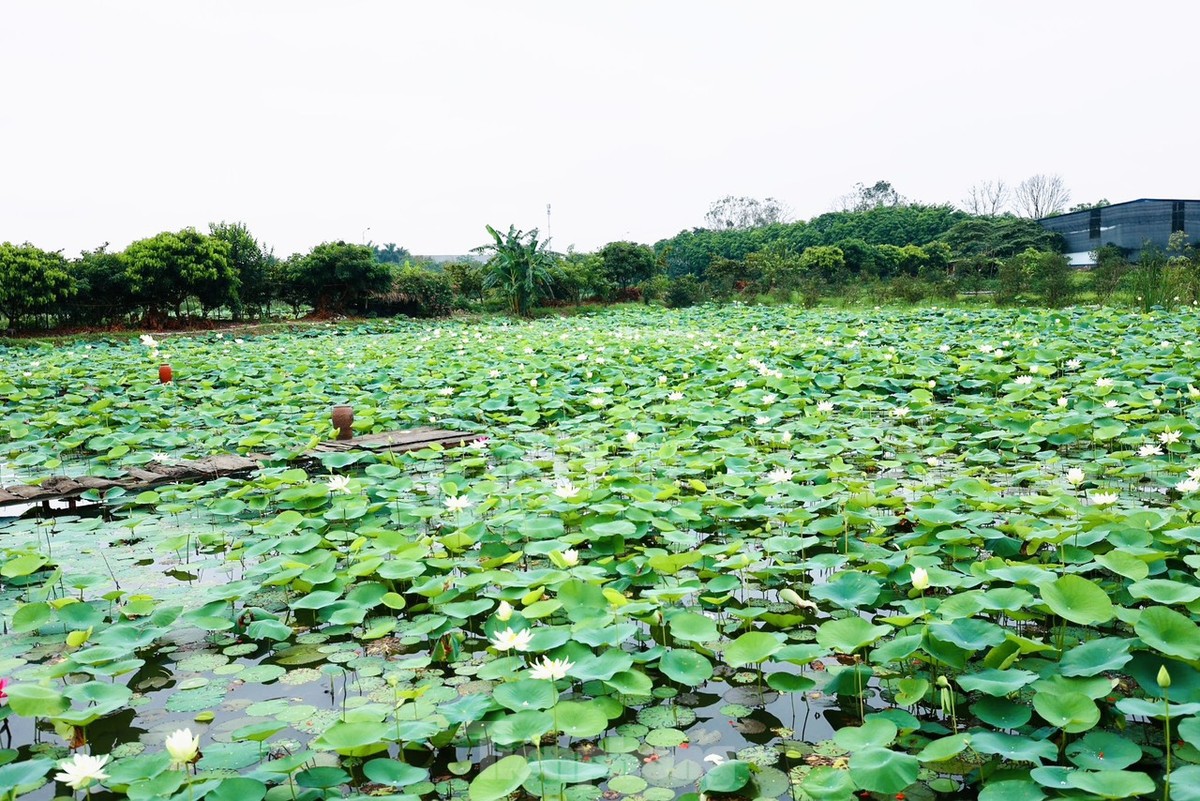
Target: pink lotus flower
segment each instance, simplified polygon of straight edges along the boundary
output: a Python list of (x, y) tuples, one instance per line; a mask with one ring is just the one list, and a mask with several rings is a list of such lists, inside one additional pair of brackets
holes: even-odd
[(6, 678), (0, 678), (0, 705), (4, 705), (7, 701), (7, 697), (6, 688), (10, 681)]

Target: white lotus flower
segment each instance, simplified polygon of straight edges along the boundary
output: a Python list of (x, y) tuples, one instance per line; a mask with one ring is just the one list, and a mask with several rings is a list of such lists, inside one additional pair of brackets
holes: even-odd
[(568, 479), (560, 479), (555, 482), (554, 494), (560, 498), (565, 499), (569, 499), (575, 497), (581, 491)]
[(1190, 477), (1176, 484), (1175, 489), (1182, 493), (1188, 494), (1193, 493), (1200, 489), (1200, 481)]
[(496, 379), (501, 377), (501, 370), (494, 369), (489, 371), (489, 378)]
[(150, 334), (144, 334), (140, 336), (141, 344), (149, 348), (154, 349), (158, 347), (159, 343)]
[(349, 486), (351, 481), (349, 477), (345, 476), (334, 475), (329, 477), (327, 482), (327, 486), (330, 492), (340, 492), (350, 494), (351, 492)]
[(472, 501), (467, 496), (447, 496), (444, 501), (444, 505), (448, 510), (455, 511), (459, 511), (464, 510), (472, 505)]
[(773, 393), (767, 393), (761, 399), (763, 404), (770, 405), (775, 403), (778, 399), (777, 394)]
[(624, 436), (624, 440), (627, 444), (631, 446), (636, 444), (640, 439), (639, 435), (633, 431), (628, 431)]
[(1105, 402), (1104, 406), (1109, 409), (1113, 409), (1118, 407), (1118, 402), (1114, 400), (1110, 400)]
[(703, 761), (713, 764), (714, 766), (718, 766), (727, 761), (724, 756), (717, 754), (710, 754), (705, 756)]
[(572, 567), (578, 565), (579, 561), (579, 555), (577, 550), (573, 549), (566, 549), (561, 554), (563, 561), (568, 567)]
[(1080, 359), (1076, 358), (1072, 358), (1066, 363), (1067, 369), (1075, 370), (1081, 367), (1082, 363)]
[(1163, 452), (1160, 446), (1153, 444), (1147, 444), (1140, 447), (1137, 454), (1141, 457), (1146, 457), (1162, 455)]
[(669, 401), (675, 402), (683, 400), (684, 396), (682, 392), (678, 391), (674, 391), (669, 393), (667, 397)]
[(738, 379), (733, 382), (733, 387), (740, 389), (747, 387), (747, 382), (743, 379)]
[(820, 401), (817, 405), (817, 410), (823, 413), (832, 412), (834, 409), (834, 405), (832, 401)]
[(761, 415), (755, 417), (755, 425), (761, 427), (769, 425), (772, 422), (770, 417)]
[(76, 753), (72, 758), (59, 763), (60, 773), (55, 774), (55, 780), (63, 783), (76, 790), (85, 788), (94, 782), (104, 781), (109, 775), (102, 770), (110, 756), (94, 756)]
[(470, 442), (468, 447), (474, 450), (486, 450), (489, 446), (489, 438), (485, 436), (480, 436)]
[(501, 600), (495, 613), (497, 619), (503, 622), (510, 620), (514, 610), (513, 606), (508, 602), (504, 600)]
[(1179, 441), (1182, 433), (1178, 431), (1172, 431), (1168, 428), (1161, 432), (1158, 436), (1159, 441), (1166, 445), (1173, 444)]
[(513, 650), (523, 652), (528, 650), (533, 635), (531, 630), (526, 629), (519, 632), (515, 632), (510, 628), (506, 628), (505, 630), (496, 634), (495, 638), (491, 640), (492, 646), (501, 651)]
[(574, 664), (566, 659), (552, 659), (544, 656), (540, 662), (536, 662), (531, 665), (531, 677), (535, 679), (556, 680), (565, 678)]
[(1073, 485), (1078, 485), (1085, 480), (1085, 473), (1081, 468), (1073, 467), (1067, 471), (1067, 481)]
[(931, 456), (925, 460), (927, 465), (931, 467), (936, 467), (940, 465), (941, 461), (936, 457)]
[(891, 409), (890, 413), (894, 418), (903, 419), (910, 415), (910, 409), (906, 406), (899, 406)]
[(1113, 385), (1113, 379), (1105, 377), (1101, 377), (1096, 379), (1095, 385), (1098, 387), (1107, 387)]
[(791, 481), (793, 477), (793, 471), (785, 468), (778, 468), (769, 472), (766, 477), (767, 483), (775, 484), (786, 483)]
[(939, 352), (944, 353), (949, 352), (950, 348), (949, 344), (944, 344), (938, 347)]
[(1097, 506), (1108, 506), (1116, 503), (1119, 497), (1116, 492), (1097, 492), (1092, 494), (1091, 499), (1093, 504)]
[(196, 760), (199, 753), (199, 736), (193, 737), (191, 730), (186, 728), (175, 731), (166, 738), (165, 747), (172, 760), (171, 769), (175, 770), (182, 769)]
[(452, 396), (455, 392), (454, 388), (450, 387), (444, 387), (439, 389), (438, 393), (443, 396)]
[(1064, 408), (1068, 406), (1068, 399), (1065, 397), (1059, 397), (1057, 400), (1057, 405)]
[(1033, 380), (1032, 376), (1028, 375), (1020, 375), (1015, 379), (1015, 383), (1019, 385), (1030, 385)]

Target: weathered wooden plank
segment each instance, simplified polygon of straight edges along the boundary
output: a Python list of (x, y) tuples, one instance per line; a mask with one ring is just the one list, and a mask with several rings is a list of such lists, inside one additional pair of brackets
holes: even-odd
[(167, 479), (163, 474), (132, 467), (125, 468), (125, 473), (131, 478), (141, 482), (155, 482)]
[(57, 494), (52, 490), (45, 490), (39, 486), (21, 485), (15, 485), (6, 488), (6, 491), (10, 494), (17, 497), (20, 501), (28, 502), (52, 498)]
[[(245, 456), (222, 454), (195, 460), (180, 460), (167, 463), (152, 462), (145, 466), (125, 468), (125, 478), (115, 479), (87, 476), (72, 478), (57, 476), (47, 478), (38, 485), (18, 485), (0, 489), (0, 506), (78, 497), (88, 490), (106, 490), (116, 486), (135, 491), (174, 482), (201, 481), (254, 471), (272, 457), (260, 454)], [(473, 435), (427, 427), (365, 435), (351, 440), (322, 442), (309, 451), (310, 458), (316, 454), (359, 450), (399, 453), (428, 447), (432, 445), (455, 446), (470, 439)]]
[(101, 490), (111, 488), (119, 483), (115, 480), (106, 478), (87, 476), (76, 478), (77, 483), (84, 489), (94, 489)]

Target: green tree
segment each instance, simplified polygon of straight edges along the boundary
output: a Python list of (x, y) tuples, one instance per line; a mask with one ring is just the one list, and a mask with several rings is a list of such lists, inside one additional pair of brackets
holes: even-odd
[(705, 217), (705, 227), (711, 230), (744, 229), (756, 228), (789, 221), (790, 212), (784, 204), (774, 198), (769, 197), (763, 200), (749, 197), (737, 197), (728, 195), (712, 203)]
[(817, 246), (808, 248), (800, 255), (800, 267), (808, 276), (825, 284), (839, 284), (845, 279), (845, 262), (844, 255), (840, 248), (829, 246)]
[(1056, 307), (1070, 303), (1074, 293), (1071, 268), (1066, 257), (1058, 253), (1030, 248), (1004, 261), (999, 272), (999, 284), (994, 298), (997, 303), (1013, 303), (1028, 289), (1040, 295), (1042, 300), (1047, 306)]
[(1127, 251), (1119, 246), (1110, 243), (1097, 248), (1092, 255), (1096, 265), (1092, 270), (1092, 288), (1101, 302), (1107, 302), (1120, 285), (1130, 269)]
[(608, 242), (599, 252), (607, 278), (619, 289), (624, 289), (638, 284), (652, 276), (657, 268), (657, 261), (653, 250), (647, 246), (627, 241)]
[(246, 225), (239, 222), (229, 223), (223, 222), (209, 224), (210, 235), (228, 245), (228, 261), (238, 278), (238, 301), (232, 309), (236, 318), (240, 317), (246, 307), (254, 309), (257, 316), (261, 316), (272, 300), (272, 283), (269, 279), (269, 264), (275, 257), (250, 234)]
[(747, 262), (715, 256), (709, 264), (704, 273), (704, 280), (715, 297), (719, 299), (725, 299), (729, 297), (736, 291), (741, 291), (761, 278), (761, 271), (756, 267), (749, 267)]
[(71, 272), (78, 284), (78, 300), (71, 305), (71, 318), (80, 323), (95, 325), (128, 315), (137, 308), (123, 254), (119, 252), (108, 252), (106, 243), (92, 251), (84, 251), (71, 265)]
[(392, 275), (388, 266), (377, 261), (370, 247), (337, 241), (318, 244), (295, 265), (293, 280), (299, 293), (318, 315), (341, 313), (362, 307), (371, 295), (388, 291), (392, 282)]
[(484, 279), (484, 288), (497, 290), (506, 300), (512, 313), (519, 316), (529, 316), (534, 305), (548, 290), (551, 282), (549, 271), (555, 264), (556, 256), (548, 250), (547, 243), (538, 241), (538, 230), (534, 229), (527, 233), (520, 231), (513, 224), (503, 236), (490, 225), (485, 228), (495, 241), (474, 249), (475, 252), (487, 255), (488, 259)]
[(757, 274), (764, 289), (769, 292), (789, 293), (799, 288), (805, 269), (798, 254), (783, 240), (777, 240), (766, 247), (746, 257), (747, 272)]
[(382, 247), (371, 245), (374, 256), (376, 260), (382, 263), (399, 265), (412, 260), (412, 255), (406, 248), (398, 246), (396, 243), (387, 243)]
[(67, 269), (67, 263), (60, 253), (44, 251), (28, 243), (17, 245), (5, 242), (0, 244), (0, 310), (7, 319), (10, 327), (19, 328), (27, 317), (38, 314), (59, 312), (58, 304), (75, 294), (76, 285)]
[(223, 305), (231, 305), (237, 302), (238, 276), (229, 263), (229, 247), (223, 240), (201, 234), (191, 227), (177, 232), (164, 232), (152, 237), (134, 242), (125, 251), (127, 273), (134, 294), (146, 309), (149, 320), (154, 324), (160, 321), (164, 310), (171, 309), (177, 317), (181, 315), (183, 304), (191, 297), (198, 298), (205, 312)]
[(300, 317), (301, 309), (308, 303), (311, 293), (305, 282), (304, 263), (305, 255), (294, 253), (286, 259), (273, 261), (268, 267), (268, 273), (275, 297), (290, 306), (294, 317)]
[(411, 317), (425, 318), (446, 316), (452, 311), (454, 294), (450, 281), (444, 273), (406, 262), (394, 269), (391, 287), (387, 291), (371, 296), (370, 307), (388, 314), (401, 314)]
[(483, 297), (483, 272), (482, 265), (473, 261), (457, 261), (444, 264), (442, 268), (443, 272), (449, 281), (455, 293), (461, 298), (482, 301)]
[(885, 180), (881, 180), (870, 186), (860, 183), (856, 184), (853, 191), (839, 198), (834, 205), (844, 211), (860, 212), (882, 207), (890, 207), (903, 205), (907, 201), (898, 192), (891, 183)]

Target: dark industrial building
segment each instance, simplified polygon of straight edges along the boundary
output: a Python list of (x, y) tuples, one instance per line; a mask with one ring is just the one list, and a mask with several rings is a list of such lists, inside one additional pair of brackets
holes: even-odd
[(1102, 245), (1113, 244), (1127, 250), (1130, 261), (1137, 261), (1146, 242), (1165, 250), (1171, 233), (1185, 231), (1190, 242), (1200, 240), (1200, 200), (1140, 199), (1093, 209), (1063, 214), (1037, 220), (1047, 230), (1061, 234), (1065, 240), (1065, 252), (1073, 266), (1086, 266), (1094, 264), (1093, 252)]

